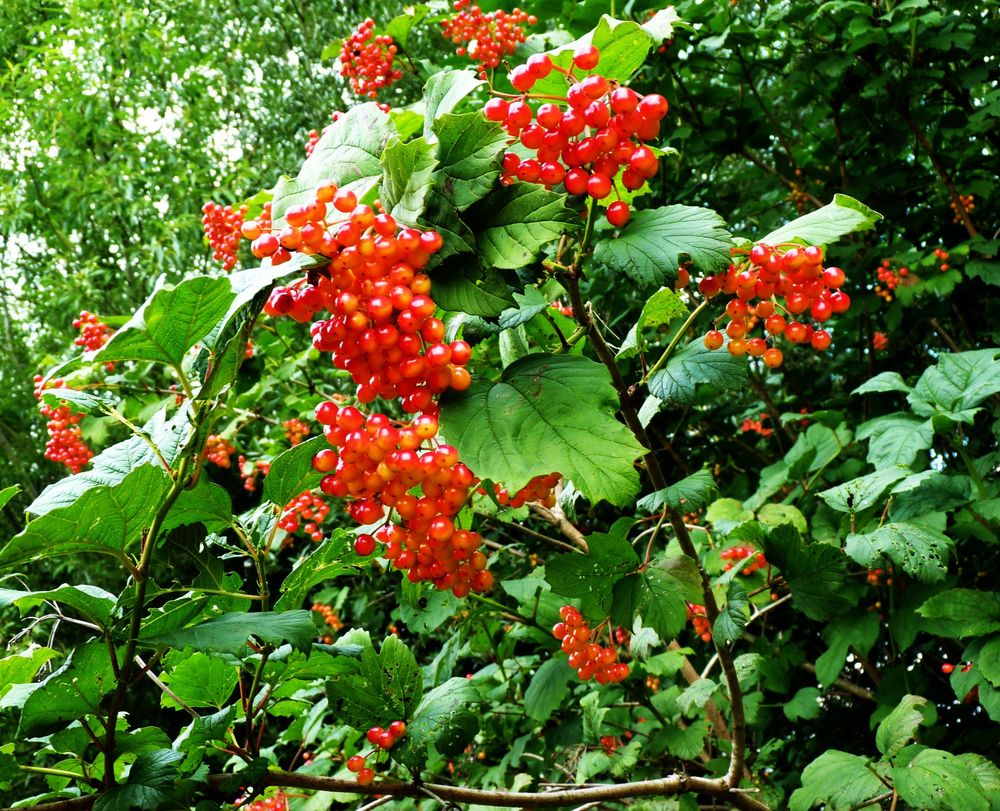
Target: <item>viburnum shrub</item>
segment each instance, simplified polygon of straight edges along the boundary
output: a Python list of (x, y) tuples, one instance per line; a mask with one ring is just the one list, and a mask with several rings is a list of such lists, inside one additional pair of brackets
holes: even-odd
[[(639, 22), (603, 17), (594, 30), (541, 53), (513, 46), (523, 13), (464, 9), (463, 37), (488, 20), (493, 41), (476, 59), (514, 57), (508, 79), (463, 68), (433, 72), (418, 103), (397, 111), (366, 101), (336, 115), (299, 168), (242, 203), (204, 207), (206, 235), (224, 267), (157, 285), (139, 311), (103, 321), (83, 312), (82, 352), (35, 381), (52, 440), (48, 455), (75, 471), (36, 495), (23, 530), (0, 547), (0, 606), (25, 618), (0, 666), (0, 722), (18, 725), (0, 750), (2, 800), (55, 811), (248, 808), (308, 811), (357, 794), (400, 807), (641, 807), (674, 797), (682, 808), (989, 807), (1000, 773), (979, 751), (952, 752), (937, 712), (987, 750), (1000, 717), (1000, 610), (976, 585), (987, 568), (955, 562), (969, 548), (996, 555), (996, 460), (976, 427), (1000, 394), (1000, 349), (938, 352), (915, 380), (881, 366), (878, 324), (899, 324), (869, 278), (879, 214), (845, 194), (773, 229), (742, 220), (738, 237), (716, 211), (691, 204), (660, 164), (674, 157), (667, 96), (680, 88), (652, 86), (642, 60), (674, 34), (670, 9)], [(369, 19), (344, 43), (340, 60), (359, 95), (372, 95), (396, 78), (394, 37), (411, 46), (426, 11), (414, 6), (378, 34)], [(831, 357), (862, 357), (868, 377), (831, 376), (829, 404), (786, 394), (821, 384)], [(865, 397), (866, 422), (850, 426), (842, 403)], [(845, 750), (827, 748), (817, 726), (834, 727)]]

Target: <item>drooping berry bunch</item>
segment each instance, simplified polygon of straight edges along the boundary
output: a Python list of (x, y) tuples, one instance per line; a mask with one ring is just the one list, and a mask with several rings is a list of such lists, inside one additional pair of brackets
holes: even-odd
[(40, 400), (39, 411), (47, 420), (46, 428), (49, 438), (46, 443), (44, 458), (65, 465), (75, 474), (88, 464), (94, 454), (83, 438), (78, 424), (84, 415), (75, 412), (67, 405), (53, 407), (41, 401), (43, 390), (64, 388), (63, 379), (54, 379), (44, 383), (42, 375), (36, 375), (34, 379), (36, 399)]
[(103, 346), (114, 332), (95, 314), (85, 310), (71, 323), (73, 327), (80, 331), (80, 335), (74, 339), (74, 344), (82, 347), (87, 351), (95, 351)]
[[(632, 90), (591, 71), (598, 65), (600, 54), (596, 46), (584, 45), (575, 50), (572, 66), (568, 70), (555, 65), (549, 56), (537, 53), (510, 73), (511, 84), (523, 95), (512, 102), (498, 96), (487, 102), (483, 113), (490, 120), (502, 123), (513, 140), (535, 153), (535, 157), (522, 160), (515, 151), (504, 154), (502, 182), (510, 183), (516, 180), (541, 184), (551, 189), (561, 184), (570, 195), (587, 195), (596, 200), (604, 200), (616, 192), (614, 181), (619, 175), (622, 186), (629, 191), (641, 188), (659, 170), (656, 154), (645, 143), (658, 136), (661, 122), (668, 110), (667, 100), (659, 94), (640, 95)], [(530, 93), (536, 82), (549, 76), (555, 71), (564, 75), (569, 86), (565, 97)], [(629, 221), (630, 211), (628, 204), (620, 199), (607, 206), (606, 217), (613, 226), (622, 227)], [(589, 74), (578, 79), (575, 70)]]
[(748, 576), (759, 570), (766, 569), (768, 564), (763, 554), (752, 546), (746, 545), (738, 545), (721, 551), (721, 558), (726, 561), (723, 569), (727, 571), (733, 568), (738, 562), (748, 558), (753, 559), (740, 570), (741, 575)]
[[(343, 623), (339, 617), (338, 613), (329, 605), (317, 602), (312, 605), (311, 610), (320, 614), (326, 625), (334, 632), (340, 631), (343, 627)], [(333, 633), (328, 633), (321, 636), (321, 641), (325, 644), (332, 644), (334, 640)]]
[(279, 520), (279, 528), (291, 535), (302, 529), (313, 541), (318, 542), (323, 539), (323, 533), (319, 526), (326, 521), (330, 511), (330, 507), (322, 496), (305, 490), (286, 505)]
[(961, 211), (963, 208), (966, 213), (971, 213), (975, 208), (975, 197), (972, 193), (968, 195), (959, 195), (959, 200), (957, 206), (955, 201), (950, 202), (950, 206), (954, 213), (954, 223), (962, 223)]
[(501, 9), (484, 14), (478, 5), (470, 5), (471, 0), (455, 0), (453, 7), (458, 13), (441, 21), (443, 35), (457, 46), (456, 55), (467, 56), (478, 63), (480, 74), (484, 79), (487, 69), (496, 68), (504, 57), (513, 54), (518, 43), (524, 42), (526, 37), (524, 25), (533, 26), (538, 22), (536, 17), (516, 7), (509, 13)]
[(367, 18), (344, 42), (340, 51), (341, 73), (342, 77), (349, 79), (352, 88), (359, 95), (375, 98), (380, 91), (402, 77), (402, 72), (392, 66), (399, 50), (391, 36), (374, 34), (374, 20)]
[[(396, 743), (406, 735), (406, 724), (400, 720), (392, 722), (387, 729), (376, 727), (370, 728), (366, 734), (367, 741), (372, 745), (377, 747), (375, 751), (376, 763), (383, 752), (390, 750)], [(347, 769), (355, 774), (359, 785), (368, 785), (374, 780), (375, 771), (367, 766), (367, 760), (372, 753), (366, 755), (357, 754), (347, 760)]]
[(946, 272), (950, 267), (947, 261), (949, 257), (948, 252), (941, 248), (937, 248), (932, 252), (935, 258), (940, 261), (939, 268), (939, 272)]
[(893, 299), (893, 293), (900, 284), (905, 284), (905, 280), (910, 274), (910, 269), (901, 263), (897, 269), (893, 269), (893, 260), (884, 258), (876, 270), (877, 283), (874, 288), (875, 294), (889, 304)]
[(283, 422), (284, 433), (291, 446), (295, 446), (299, 444), (309, 435), (311, 430), (308, 424), (297, 418), (292, 418)]
[(203, 215), (202, 222), (206, 237), (213, 251), (213, 258), (222, 263), (225, 270), (231, 270), (237, 263), (237, 252), (241, 236), (241, 231), (248, 208), (244, 205), (235, 210), (229, 205), (224, 205), (210, 201), (204, 204), (202, 208)]
[(216, 435), (210, 435), (206, 441), (204, 454), (204, 458), (219, 467), (228, 469), (231, 465), (231, 456), (236, 450), (235, 446), (222, 436)]
[(508, 489), (498, 484), (494, 485), (495, 494), (499, 504), (503, 506), (509, 506), (516, 509), (529, 502), (538, 502), (547, 507), (552, 507), (556, 502), (554, 489), (562, 477), (560, 473), (555, 472), (546, 475), (533, 477), (525, 486), (511, 494)]
[[(823, 250), (817, 246), (783, 248), (759, 243), (749, 250), (749, 261), (730, 265), (726, 273), (704, 277), (698, 287), (708, 299), (720, 293), (733, 296), (726, 306), (727, 325), (724, 332), (729, 336), (728, 351), (736, 356), (760, 357), (766, 366), (776, 369), (783, 361), (783, 352), (772, 344), (782, 335), (791, 344), (809, 343), (817, 352), (827, 349), (833, 341), (830, 333), (821, 326), (834, 315), (846, 312), (850, 306), (850, 297), (840, 289), (845, 281), (845, 274), (839, 267), (823, 267)], [(725, 342), (723, 332), (713, 328), (704, 337), (705, 347), (718, 350)], [(764, 337), (750, 337), (750, 332), (759, 320), (764, 322)], [(796, 320), (797, 316), (803, 316), (815, 323)]]
[[(378, 412), (367, 416), (353, 406), (338, 407), (332, 400), (319, 404), (316, 415), (332, 448), (317, 452), (313, 460), (314, 469), (327, 474), (319, 485), (325, 494), (352, 498), (346, 512), (361, 525), (381, 524), (374, 534), (364, 533), (357, 537), (354, 550), (360, 554), (372, 554), (376, 540), (386, 545), (382, 555), (413, 582), (431, 581), (438, 589), (450, 589), (457, 596), (489, 590), (494, 582), (481, 549), (482, 539), (478, 533), (458, 528), (453, 520), (468, 499), (470, 490), (477, 480), (467, 466), (459, 462), (456, 448), (443, 444), (432, 445), (439, 429), (436, 415), (425, 413), (408, 422), (397, 422)], [(386, 509), (395, 514), (395, 521), (386, 516)], [(410, 492), (419, 487), (420, 497)]]
[(553, 636), (561, 642), (561, 649), (569, 655), (568, 662), (576, 671), (579, 678), (584, 682), (594, 678), (599, 684), (616, 683), (625, 679), (630, 673), (629, 665), (618, 661), (618, 649), (612, 646), (604, 647), (596, 641), (600, 636), (602, 625), (592, 630), (589, 624), (578, 610), (571, 606), (563, 606), (559, 612), (562, 622), (556, 624), (552, 630)]
[(708, 619), (705, 606), (691, 603), (686, 603), (687, 618), (692, 624), (696, 634), (705, 642), (709, 642), (712, 638), (711, 625)]
[(890, 342), (888, 336), (880, 331), (876, 331), (872, 337), (872, 347), (877, 352), (883, 351), (888, 348)]
[(868, 569), (866, 576), (867, 581), (871, 586), (891, 585), (893, 581), (892, 577), (893, 571), (892, 566), (888, 566), (887, 569), (880, 568)]

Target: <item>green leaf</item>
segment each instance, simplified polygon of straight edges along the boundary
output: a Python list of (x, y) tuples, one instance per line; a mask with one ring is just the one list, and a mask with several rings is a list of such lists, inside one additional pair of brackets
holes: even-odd
[(960, 588), (955, 588), (941, 592), (928, 599), (917, 609), (917, 613), (926, 619), (922, 626), (929, 632), (940, 636), (958, 638), (986, 635), (1000, 630), (1000, 593)]
[[(603, 499), (617, 505), (629, 504), (640, 486), (633, 462), (644, 450), (626, 428), (613, 417), (619, 406), (609, 375), (604, 366), (581, 356), (532, 354), (508, 366), (497, 383), (477, 379), (467, 392), (443, 397), (441, 409), (442, 431), (458, 449), (462, 458), (480, 477), (520, 487), (533, 477), (557, 471), (573, 481), (578, 490), (594, 503)], [(508, 452), (512, 448), (531, 448), (530, 454)]]
[(381, 198), (387, 212), (402, 223), (416, 225), (425, 208), (426, 199), (433, 183), (432, 175), (437, 164), (434, 147), (421, 138), (405, 142), (394, 140), (385, 148), (382, 156), (383, 174), (381, 186)]
[(316, 631), (311, 612), (303, 610), (293, 610), (280, 613), (270, 612), (249, 613), (233, 612), (190, 627), (144, 637), (141, 643), (153, 647), (164, 645), (178, 649), (191, 648), (197, 651), (228, 653), (239, 656), (249, 654), (247, 642), (251, 637), (276, 646), (286, 641), (296, 648), (306, 651), (310, 649)]
[[(476, 252), (476, 235), (469, 226), (459, 215), (456, 209), (445, 197), (439, 187), (433, 185), (427, 196), (424, 214), (419, 218), (418, 225), (422, 228), (429, 228), (439, 232), (444, 242), (442, 249), (431, 257), (428, 269), (443, 265), (446, 260), (460, 261), (465, 269), (478, 264), (478, 259), (474, 262), (466, 255)], [(438, 296), (438, 273), (434, 273), (435, 300)], [(460, 260), (453, 259), (461, 256)]]
[(677, 758), (690, 761), (698, 757), (704, 750), (706, 738), (709, 732), (708, 722), (704, 719), (697, 719), (690, 723), (683, 729), (679, 726), (669, 726), (662, 731), (662, 738), (668, 752)]
[(697, 710), (703, 710), (718, 688), (717, 684), (709, 678), (701, 678), (687, 686), (676, 701), (685, 716), (691, 717), (702, 714)]
[(967, 764), (958, 757), (945, 751), (912, 746), (901, 752), (899, 761), (892, 771), (893, 783), (901, 799), (913, 808), (947, 811), (960, 808), (969, 811), (989, 811), (990, 806), (984, 794), (981, 783)]
[(17, 652), (0, 660), (0, 699), (16, 684), (26, 685), (31, 684), (41, 667), (52, 659), (61, 656), (58, 652), (50, 648), (44, 647), (32, 647)]
[(402, 597), (399, 606), (400, 618), (411, 632), (425, 634), (438, 628), (446, 621), (453, 618), (461, 612), (463, 602), (448, 590), (440, 590), (427, 583), (412, 583), (405, 578), (401, 583)]
[(713, 626), (713, 637), (719, 644), (728, 645), (742, 637), (743, 631), (749, 618), (750, 601), (744, 588), (737, 581), (732, 581), (728, 587), (726, 604), (721, 610)]
[(315, 586), (346, 574), (355, 574), (361, 571), (361, 564), (366, 560), (353, 552), (353, 535), (338, 527), (310, 553), (298, 559), (280, 587), (282, 595), (274, 607), (278, 612), (300, 607), (310, 592)]
[(894, 483), (904, 478), (911, 472), (907, 468), (895, 467), (874, 472), (821, 492), (817, 494), (834, 510), (847, 513), (856, 513), (875, 505), (884, 492)]
[(437, 120), (455, 109), (464, 98), (484, 84), (471, 70), (445, 70), (432, 75), (424, 85), (423, 96), (425, 105), (424, 120), (424, 138), (430, 143), (435, 143), (438, 137), (434, 130), (434, 125)]
[(432, 744), (437, 751), (447, 756), (459, 754), (475, 735), (479, 727), (478, 709), (481, 700), (476, 687), (465, 678), (452, 678), (427, 693), (414, 712), (405, 737), (392, 751), (392, 757), (416, 772), (426, 760), (428, 747)]
[(677, 10), (671, 5), (657, 12), (651, 19), (642, 24), (642, 28), (656, 41), (668, 40), (672, 38), (675, 25), (682, 22)]
[(802, 773), (802, 786), (793, 793), (789, 802), (790, 811), (805, 811), (823, 804), (831, 811), (849, 811), (884, 793), (886, 788), (865, 758), (832, 749), (825, 752), (809, 764)]
[(926, 417), (942, 415), (957, 422), (971, 423), (976, 412), (975, 407), (992, 395), (1000, 391), (1000, 362), (997, 358), (1000, 349), (985, 349), (967, 352), (942, 355), (937, 364), (925, 370), (907, 399), (916, 414)]
[(0, 510), (15, 496), (21, 491), (20, 485), (14, 484), (0, 490)]
[(927, 722), (925, 714), (928, 701), (923, 697), (912, 695), (905, 695), (897, 706), (880, 723), (876, 733), (876, 746), (885, 757), (891, 759), (906, 745), (915, 739), (918, 727)]
[(382, 177), (381, 156), (391, 138), (396, 135), (391, 119), (372, 102), (349, 108), (338, 120), (327, 127), (312, 153), (303, 164), (293, 186), (289, 186), (288, 193), (279, 195), (277, 188), (272, 206), (272, 216), (276, 226), (290, 205), (306, 203), (322, 180), (333, 180), (339, 187), (353, 190), (360, 200)]
[[(218, 658), (198, 652), (187, 652), (181, 653), (175, 651), (167, 657), (167, 666), (160, 677), (184, 703), (193, 708), (211, 707), (220, 710), (225, 707), (236, 686), (238, 679), (238, 669)], [(170, 695), (164, 693), (161, 697), (161, 706), (183, 709)]]
[(184, 754), (170, 749), (160, 749), (140, 755), (131, 766), (125, 782), (115, 786), (100, 795), (94, 804), (94, 811), (131, 811), (136, 808), (145, 811), (155, 811), (170, 799), (170, 792), (179, 780), (178, 763), (184, 759)]
[(783, 710), (785, 717), (790, 721), (794, 722), (800, 719), (813, 720), (818, 717), (822, 708), (820, 701), (821, 691), (815, 687), (806, 687), (798, 690), (791, 700), (784, 705)]
[(608, 534), (594, 533), (588, 537), (589, 552), (585, 554), (561, 554), (547, 561), (545, 576), (554, 593), (566, 598), (580, 600), (582, 614), (592, 621), (602, 620), (610, 614), (614, 585), (618, 580), (637, 569), (640, 561), (636, 553), (627, 539), (628, 531), (635, 522), (631, 519), (623, 518), (615, 523)]
[(958, 756), (960, 760), (972, 771), (982, 787), (985, 795), (990, 802), (992, 811), (996, 811), (1000, 805), (1000, 769), (992, 762), (983, 756), (971, 753)]
[(546, 310), (551, 302), (535, 287), (530, 285), (525, 288), (524, 293), (513, 293), (513, 297), (517, 307), (506, 309), (500, 314), (499, 321), (500, 328), (510, 329), (528, 322), (536, 315)]
[(476, 244), (485, 265), (500, 269), (516, 269), (526, 267), (539, 256), (543, 247), (566, 234), (580, 229), (579, 215), (566, 205), (566, 195), (547, 190), (543, 186), (532, 183), (517, 183), (494, 190), (468, 213), (476, 235)]
[(479, 111), (462, 114), (445, 114), (433, 122), (432, 129), (438, 140), (437, 158), (438, 166), (434, 173), (434, 182), (440, 187), (442, 195), (459, 211), (464, 210), (487, 195), (492, 189), (500, 173), (500, 159), (508, 138), (499, 123), (487, 121)]
[(410, 31), (426, 17), (430, 11), (430, 7), (422, 4), (404, 6), (402, 13), (393, 18), (385, 27), (384, 33), (392, 38), (405, 50), (408, 46), (408, 39)]
[(970, 278), (979, 278), (987, 284), (995, 286), (1000, 286), (1000, 262), (993, 262), (981, 260), (970, 260), (965, 267), (965, 273)]
[(318, 451), (329, 447), (325, 437), (318, 436), (309, 439), (285, 451), (275, 458), (265, 479), (263, 492), (264, 498), (282, 507), (301, 493), (317, 487), (323, 476), (312, 468), (312, 458)]
[(569, 683), (575, 673), (562, 656), (558, 658), (546, 660), (533, 675), (524, 695), (524, 709), (529, 718), (539, 722), (546, 722), (554, 711), (560, 707), (569, 693)]
[(854, 232), (870, 230), (883, 216), (855, 199), (843, 194), (836, 194), (830, 204), (802, 216), (768, 234), (757, 241), (771, 245), (797, 240), (808, 244), (825, 245), (835, 241), (841, 237)]
[(601, 240), (595, 246), (594, 259), (614, 271), (626, 274), (640, 284), (647, 286), (673, 284), (680, 263), (689, 259), (693, 267), (705, 274), (711, 274), (724, 270), (729, 264), (732, 239), (725, 222), (717, 213), (709, 209), (682, 205), (671, 205), (653, 209), (646, 209), (634, 213), (631, 220), (616, 239)]
[(95, 362), (128, 361), (147, 361), (170, 365), (179, 366), (189, 350), (206, 337), (227, 312), (234, 297), (228, 278), (195, 276), (174, 285), (164, 285), (155, 290), (130, 320), (114, 334), (110, 340), (92, 356)]
[(454, 258), (440, 265), (433, 275), (433, 285), (434, 299), (441, 308), (449, 311), (489, 317), (500, 315), (512, 305), (514, 301), (507, 283), (499, 272), (492, 269), (482, 269), (468, 256)]
[(1000, 688), (1000, 636), (993, 636), (985, 642), (976, 663), (980, 667), (983, 677), (993, 685)]
[(879, 566), (883, 555), (889, 558), (909, 575), (926, 582), (940, 582), (947, 573), (946, 560), (953, 549), (953, 542), (939, 531), (931, 527), (908, 522), (893, 522), (882, 526), (869, 533), (848, 535), (845, 547), (846, 554), (862, 565), (871, 568)]
[(886, 371), (874, 376), (860, 386), (853, 390), (853, 395), (881, 392), (889, 392), (896, 391), (906, 393), (911, 392), (911, 387), (906, 383), (898, 372), (892, 371)]
[(89, 642), (73, 650), (64, 666), (43, 681), (28, 696), (21, 711), (19, 735), (31, 735), (54, 731), (69, 721), (80, 719), (89, 714), (100, 714), (101, 699), (113, 690), (116, 684), (107, 644), (102, 640)]
[(701, 593), (701, 581), (697, 566), (689, 557), (673, 557), (659, 561), (639, 574), (639, 598), (638, 611), (644, 626), (650, 627), (663, 639), (673, 639), (684, 626), (686, 619), (686, 602), (699, 600)]
[(638, 319), (626, 336), (616, 356), (620, 358), (629, 357), (638, 354), (639, 350), (643, 345), (643, 329), (663, 326), (687, 314), (687, 308), (674, 290), (667, 288), (661, 288), (646, 301)]
[(92, 458), (90, 468), (72, 476), (68, 476), (48, 486), (28, 508), (29, 513), (40, 516), (59, 508), (71, 505), (91, 488), (98, 486), (115, 486), (142, 465), (161, 465), (149, 444), (156, 446), (166, 462), (172, 465), (176, 462), (192, 431), (190, 407), (186, 404), (179, 408), (177, 412), (170, 420), (166, 419), (166, 408), (158, 412), (142, 427), (147, 440), (137, 435), (112, 446)]
[(806, 518), (799, 509), (791, 505), (772, 503), (761, 506), (757, 513), (758, 520), (763, 524), (770, 527), (777, 527), (783, 524), (789, 524), (795, 527), (801, 533), (807, 533), (808, 529)]
[(679, 405), (692, 405), (696, 400), (698, 384), (709, 384), (721, 391), (740, 389), (744, 387), (748, 378), (748, 369), (746, 360), (723, 350), (709, 350), (699, 337), (677, 350), (663, 368), (654, 374), (648, 382), (649, 392), (661, 400), (671, 401)]
[(67, 387), (56, 387), (45, 390), (42, 395), (43, 402), (49, 406), (57, 408), (65, 404), (69, 405), (75, 413), (88, 414), (106, 414), (118, 402), (117, 398), (103, 393), (99, 393), (75, 390)]
[[(572, 65), (573, 52), (582, 44), (593, 44), (600, 52), (600, 63), (591, 71), (574, 70), (574, 74), (579, 79), (593, 72), (620, 83), (626, 83), (643, 64), (651, 46), (653, 35), (632, 21), (624, 22), (603, 14), (596, 28), (574, 41), (547, 52), (554, 64), (563, 69), (569, 69)], [(532, 92), (565, 96), (567, 88), (566, 76), (554, 70), (548, 77), (535, 83)]]
[(388, 636), (377, 653), (367, 632), (352, 631), (341, 640), (347, 644), (360, 644), (362, 648), (360, 658), (339, 657), (337, 661), (341, 671), (326, 681), (326, 689), (331, 705), (340, 721), (362, 729), (377, 725), (386, 726), (394, 720), (411, 721), (423, 691), (423, 678), (412, 652), (395, 636)]
[(878, 469), (892, 468), (898, 465), (908, 467), (912, 465), (921, 451), (927, 450), (932, 446), (934, 433), (932, 421), (919, 419), (905, 413), (897, 413), (876, 418), (865, 423), (858, 427), (857, 436), (859, 440), (869, 439), (868, 461)]
[(722, 498), (714, 501), (707, 509), (705, 519), (719, 532), (726, 535), (738, 526), (753, 519), (753, 513), (745, 509), (743, 505), (739, 500), (731, 498)]
[(688, 476), (663, 490), (656, 491), (640, 499), (636, 506), (652, 514), (660, 513), (664, 508), (689, 511), (701, 509), (717, 491), (717, 486), (709, 470), (704, 469)]
[(87, 619), (103, 628), (107, 627), (118, 599), (114, 595), (98, 587), (87, 584), (74, 585), (63, 584), (53, 589), (29, 592), (4, 589), (0, 589), (0, 609), (12, 605), (17, 607), (23, 616), (31, 609), (48, 600), (58, 603), (65, 608), (71, 608)]
[(145, 465), (135, 470), (115, 486), (97, 486), (85, 491), (73, 505), (55, 509), (32, 521), (0, 550), (0, 569), (16, 567), (33, 560), (64, 554), (85, 552), (108, 554), (120, 558), (126, 549), (137, 542), (159, 507), (169, 485), (167, 475), (161, 468)]
[(839, 549), (825, 544), (815, 543), (807, 545), (798, 531), (788, 524), (771, 531), (763, 543), (763, 550), (769, 563), (780, 570), (791, 590), (796, 607), (813, 620), (825, 620), (836, 616), (854, 604), (854, 596), (847, 588), (849, 577), (846, 557)]

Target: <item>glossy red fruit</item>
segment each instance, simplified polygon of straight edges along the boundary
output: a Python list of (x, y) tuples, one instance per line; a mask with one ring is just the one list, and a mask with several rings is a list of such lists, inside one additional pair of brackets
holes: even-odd
[(612, 203), (608, 206), (606, 214), (608, 222), (612, 225), (619, 228), (624, 227), (628, 222), (630, 218), (630, 209), (627, 203), (623, 201), (617, 201)]

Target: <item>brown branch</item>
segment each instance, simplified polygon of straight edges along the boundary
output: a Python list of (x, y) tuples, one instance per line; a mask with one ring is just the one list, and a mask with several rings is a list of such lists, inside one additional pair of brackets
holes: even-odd
[[(875, 703), (877, 700), (874, 694), (870, 691), (853, 683), (841, 678), (836, 678), (833, 684), (842, 690), (858, 698)], [(801, 668), (813, 674), (816, 674), (816, 665), (810, 662), (805, 662), (800, 665)]]
[(558, 506), (549, 509), (538, 503), (530, 503), (528, 506), (531, 511), (557, 528), (576, 547), (585, 553), (589, 552), (589, 547), (585, 537), (569, 520)]
[[(767, 806), (749, 796), (749, 790), (731, 789), (724, 778), (713, 779), (677, 774), (659, 779), (619, 784), (595, 785), (542, 792), (517, 792), (477, 789), (441, 784), (387, 782), (361, 786), (354, 781), (272, 770), (252, 787), (255, 792), (270, 786), (365, 795), (390, 795), (394, 797), (424, 797), (430, 792), (441, 800), (460, 803), (473, 803), (495, 807), (555, 808), (601, 801), (611, 801), (635, 797), (664, 796), (694, 793), (723, 800), (735, 808), (747, 811), (769, 811)], [(88, 811), (98, 797), (91, 796), (33, 806), (39, 811)], [(216, 787), (232, 779), (232, 774), (219, 774), (208, 777), (208, 785)], [(1, 811), (15, 811), (4, 807)]]

